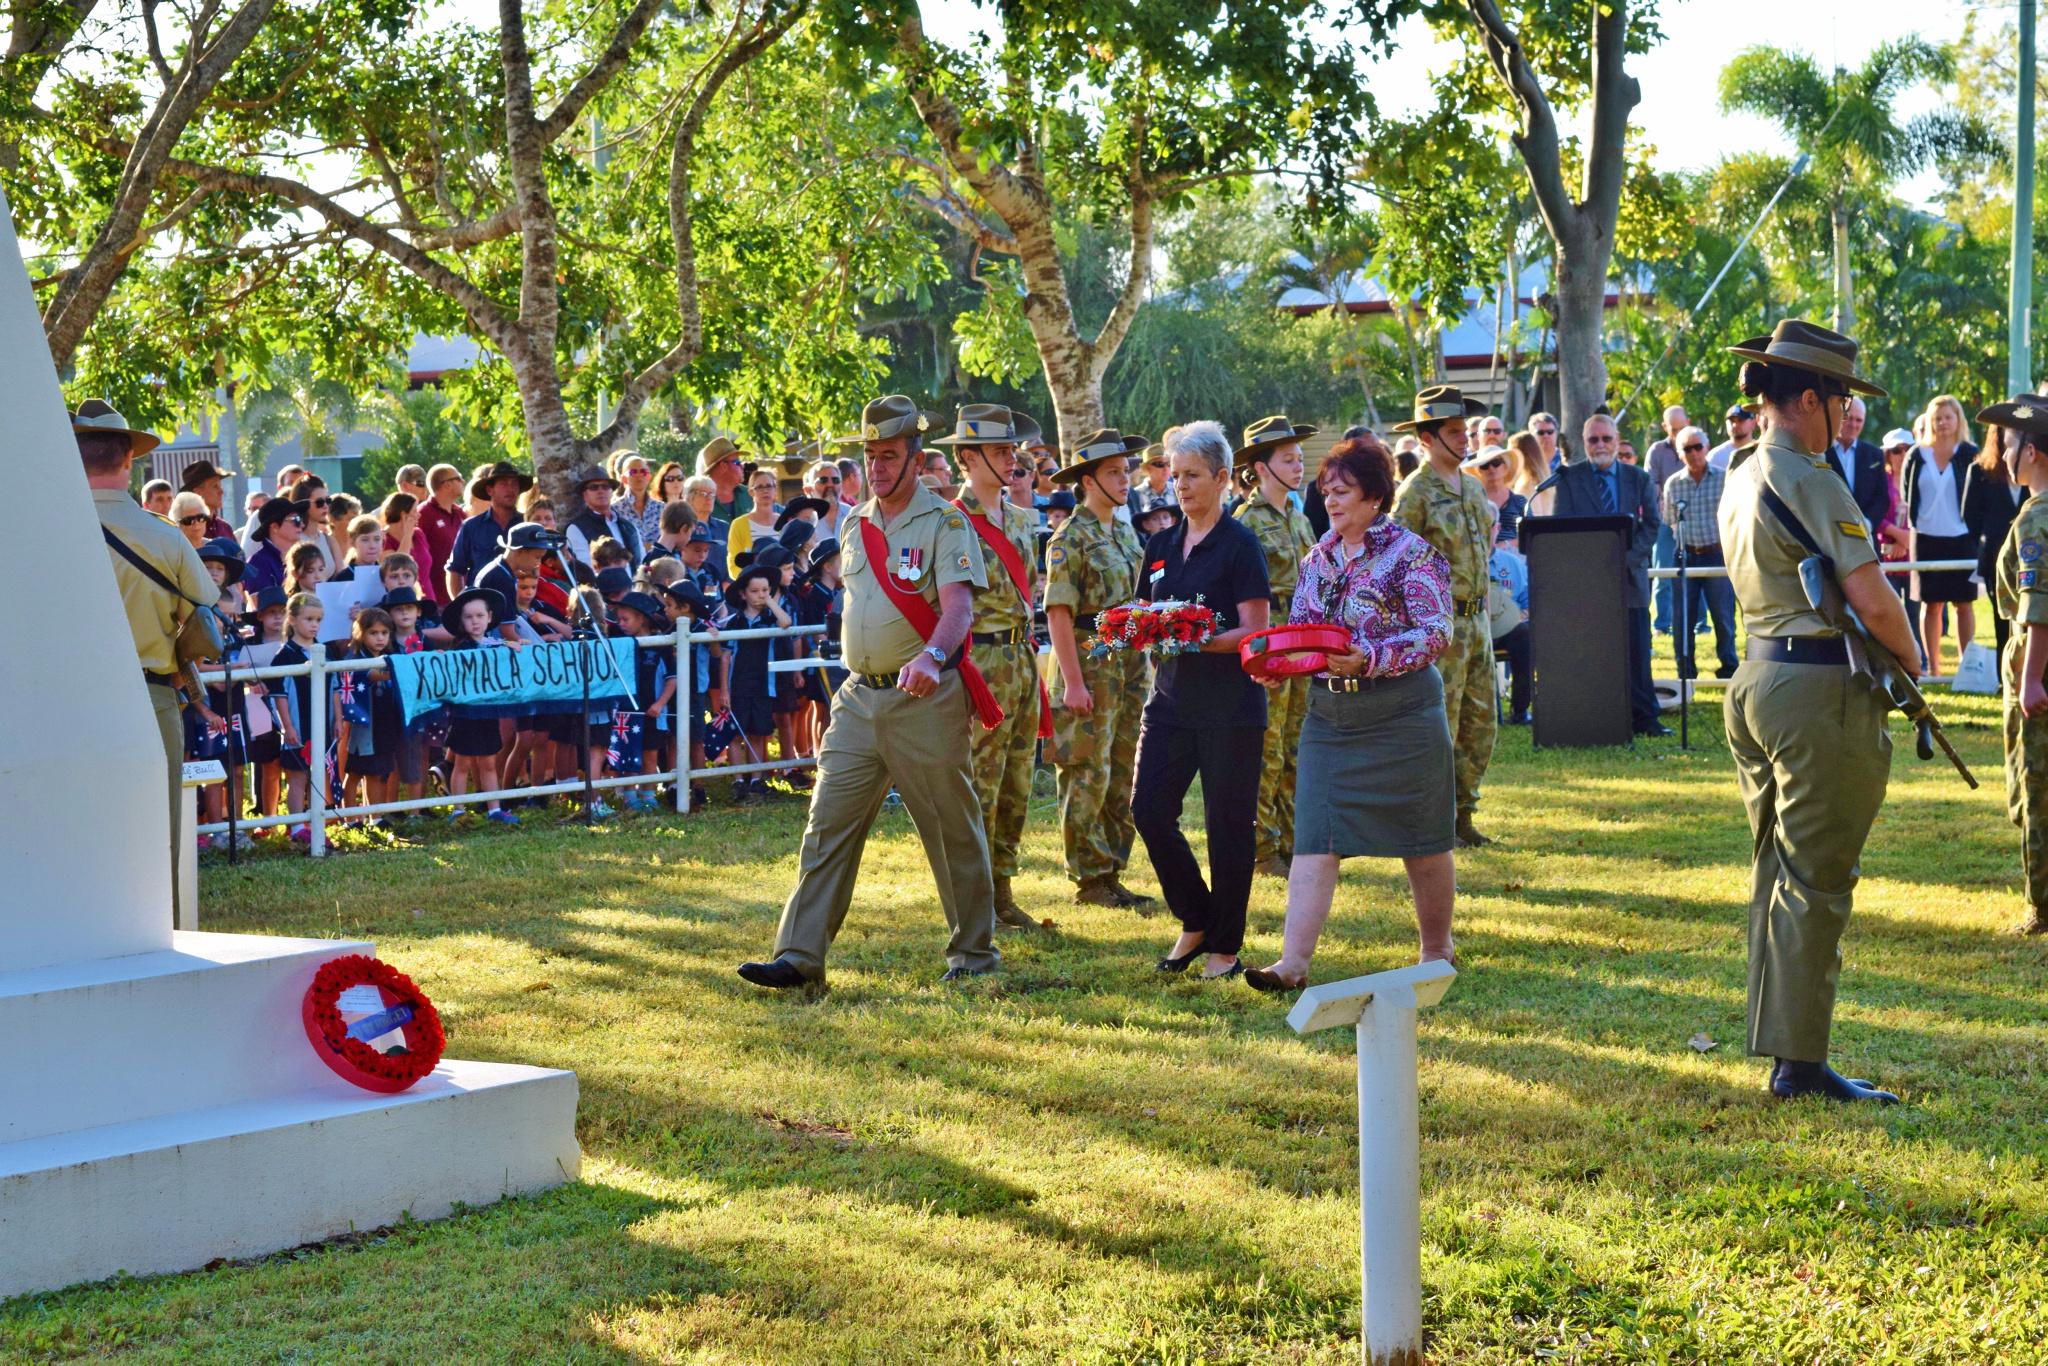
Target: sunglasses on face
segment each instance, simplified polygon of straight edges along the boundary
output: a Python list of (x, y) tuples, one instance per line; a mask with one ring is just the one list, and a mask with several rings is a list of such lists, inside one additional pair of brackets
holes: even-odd
[(1482, 471), (1494, 470), (1504, 467), (1505, 462), (1500, 459), (1494, 459), (1478, 464), (1476, 468)]
[(828, 485), (837, 486), (842, 483), (842, 479), (838, 476), (819, 477), (815, 482), (820, 485)]
[(1534, 429), (1534, 434), (1540, 437), (1548, 437), (1555, 436), (1556, 432), (1556, 428), (1546, 428), (1542, 429)]
[(209, 514), (196, 514), (188, 516), (179, 519), (179, 525), (186, 525), (203, 524), (210, 520)]
[(1703, 443), (1687, 443), (1683, 448), (1683, 452), (1688, 454), (1703, 451), (1706, 449)]
[(1608, 445), (1617, 443), (1617, 437), (1610, 435), (1588, 435), (1583, 438), (1587, 445)]
[(330, 499), (326, 497), (315, 497), (310, 500), (311, 507), (327, 507), (330, 503)]

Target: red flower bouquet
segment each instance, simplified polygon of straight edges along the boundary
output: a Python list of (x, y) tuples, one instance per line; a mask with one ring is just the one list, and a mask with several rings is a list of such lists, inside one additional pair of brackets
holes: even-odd
[(1117, 650), (1139, 650), (1159, 657), (1198, 650), (1216, 634), (1215, 612), (1198, 602), (1169, 601), (1147, 602), (1140, 601), (1108, 609), (1097, 615), (1097, 633), (1090, 653), (1101, 657)]
[[(444, 1053), (445, 1035), (435, 1007), (406, 975), (377, 960), (361, 955), (345, 955), (322, 964), (302, 1002), (302, 1017), (307, 1036), (320, 1059), (340, 1077), (364, 1089), (384, 1093), (400, 1093), (431, 1072)], [(370, 988), (382, 1007), (349, 1021), (342, 1006), (342, 994), (356, 988)], [(387, 1053), (373, 1046), (372, 1041), (394, 1031), (400, 1031), (404, 1044)]]

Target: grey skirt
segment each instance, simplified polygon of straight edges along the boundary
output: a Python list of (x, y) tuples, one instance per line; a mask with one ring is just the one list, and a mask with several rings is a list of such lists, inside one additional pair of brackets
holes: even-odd
[(1293, 853), (1355, 857), (1422, 857), (1454, 848), (1455, 790), (1452, 744), (1447, 725), (1441, 677), (1433, 665), (1353, 693), (1333, 693), (1313, 680), (1298, 756)]

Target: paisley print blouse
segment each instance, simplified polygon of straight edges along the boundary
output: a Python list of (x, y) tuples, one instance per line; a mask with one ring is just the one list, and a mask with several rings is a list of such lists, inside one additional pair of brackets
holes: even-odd
[(1449, 645), (1454, 622), (1449, 562), (1423, 538), (1384, 515), (1368, 529), (1361, 553), (1348, 557), (1339, 534), (1333, 530), (1322, 537), (1304, 558), (1290, 613), (1293, 624), (1334, 623), (1347, 627), (1356, 648), (1366, 656), (1365, 677), (1387, 677), (1408, 673), (1434, 662)]

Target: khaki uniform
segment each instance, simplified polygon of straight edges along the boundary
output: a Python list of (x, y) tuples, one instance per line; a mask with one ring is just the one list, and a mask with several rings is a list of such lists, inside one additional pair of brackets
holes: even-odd
[[(173, 923), (179, 923), (180, 868), (186, 845), (180, 827), (182, 772), (184, 739), (177, 676), (180, 672), (175, 644), (183, 621), (196, 609), (191, 603), (211, 605), (218, 601), (218, 590), (196, 551), (174, 525), (140, 507), (124, 490), (94, 489), (92, 495), (99, 521), (180, 590), (190, 601), (174, 598), (111, 548), (107, 548), (160, 734), (165, 762), (170, 821)], [(202, 695), (188, 668), (185, 681), (196, 700)]]
[(947, 965), (978, 970), (994, 967), (992, 886), (981, 812), (973, 789), (970, 728), (977, 726), (958, 671), (944, 671), (936, 693), (919, 700), (893, 686), (895, 674), (925, 647), (921, 638), (884, 593), (877, 576), (887, 569), (938, 609), (941, 584), (986, 585), (976, 537), (960, 513), (920, 484), (906, 508), (885, 531), (890, 553), (887, 567), (869, 563), (860, 526), (881, 516), (871, 499), (842, 520), (844, 664), (852, 674), (836, 693), (818, 757), (818, 773), (800, 853), (799, 874), (779, 924), (775, 953), (814, 979), (822, 977), (826, 953), (846, 916), (867, 834), (892, 785), (903, 800), (928, 856), (950, 932)]
[[(1870, 678), (1853, 676), (1845, 665), (1748, 660), (1740, 664), (1724, 699), (1724, 723), (1754, 841), (1749, 933), (1748, 1050), (1753, 1055), (1817, 1062), (1826, 1059), (1840, 963), (1839, 941), (1848, 922), (1861, 852), (1885, 793), (1892, 747), (1885, 723), (1888, 699)], [(1787, 434), (1772, 429), (1762, 443), (1733, 457), (1717, 517), (1730, 580), (1752, 638), (1836, 636), (1805, 599), (1797, 568), (1808, 552), (1759, 499), (1764, 481), (1788, 505), (1842, 577), (1878, 559), (1852, 495), (1825, 460), (1806, 453)]]
[(1040, 711), (1036, 654), (1030, 635), (1032, 605), (1037, 589), (1035, 515), (1001, 499), (993, 513), (982, 507), (969, 487), (958, 500), (969, 513), (981, 516), (1000, 528), (1025, 569), (1027, 598), (1021, 598), (1000, 558), (974, 531), (987, 586), (975, 593), (972, 657), (1006, 715), (994, 730), (973, 727), (974, 781), (989, 845), (992, 876), (999, 879), (1016, 876), (1020, 845), (1029, 800)]
[(1115, 518), (1106, 523), (1083, 507), (1054, 534), (1047, 545), (1046, 606), (1067, 606), (1075, 615), (1082, 679), (1093, 699), (1093, 712), (1085, 717), (1063, 707), (1064, 681), (1056, 665), (1050, 682), (1054, 735), (1047, 752), (1055, 764), (1067, 870), (1075, 881), (1117, 874), (1127, 865), (1136, 832), (1130, 805), (1138, 734), (1148, 681), (1146, 661), (1139, 651), (1118, 651), (1099, 658), (1089, 655), (1090, 618), (1102, 610), (1134, 600), (1143, 546), (1130, 526)]
[(2048, 551), (2048, 498), (2031, 497), (2016, 517), (1997, 557), (1994, 588), (1997, 613), (2013, 624), (2002, 662), (2004, 752), (2009, 816), (2022, 833), (2022, 851), (2028, 898), (2035, 920), (2048, 920), (2048, 718), (2026, 718), (2019, 708), (2022, 672), (2029, 626), (2048, 626), (2048, 566), (2042, 559)]
[(1422, 537), (1449, 560), (1455, 614), (1451, 642), (1435, 664), (1443, 680), (1446, 718), (1454, 746), (1457, 814), (1468, 820), (1476, 807), (1482, 780), (1490, 762), (1498, 727), (1492, 641), (1487, 610), (1490, 559), (1496, 515), (1479, 480), (1461, 471), (1447, 478), (1426, 461), (1400, 484), (1392, 509), (1392, 517)]
[[(1302, 675), (1268, 690), (1268, 718), (1257, 806), (1256, 858), (1288, 857), (1292, 850), (1297, 752), (1307, 709), (1309, 681)], [(1253, 494), (1233, 514), (1257, 535), (1265, 554), (1271, 597), (1270, 621), (1274, 626), (1287, 624), (1302, 561), (1316, 541), (1308, 520), (1290, 504), (1278, 508), (1260, 494)]]

